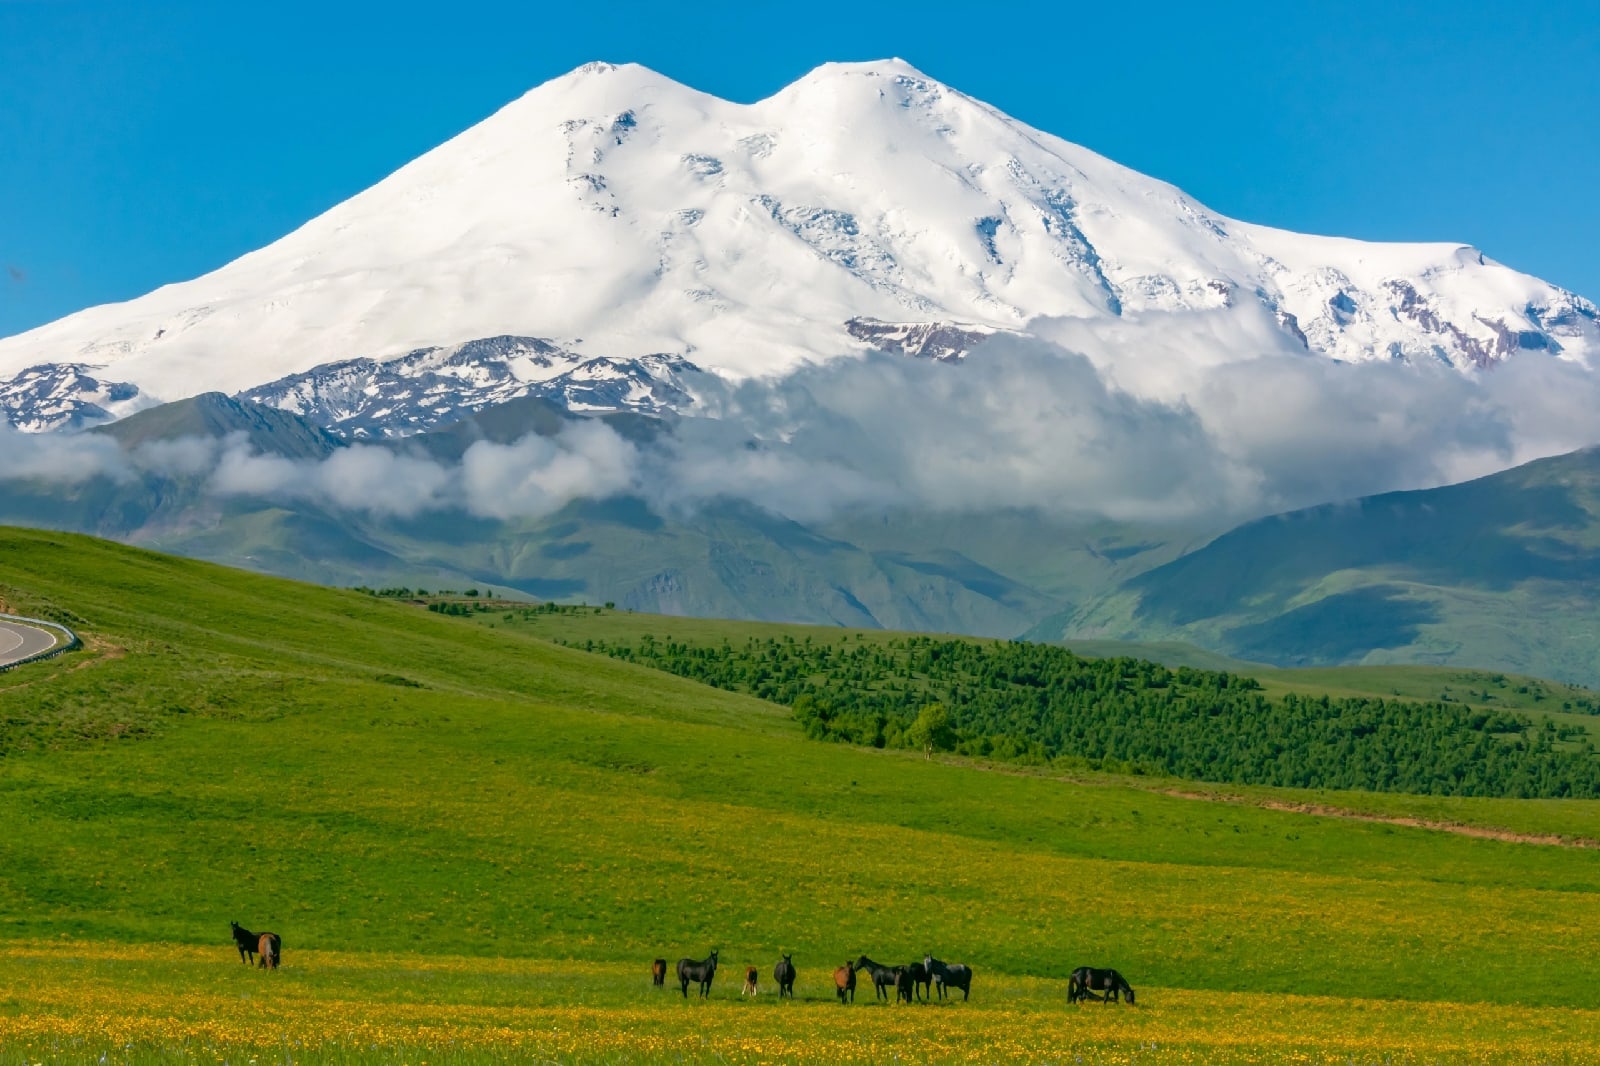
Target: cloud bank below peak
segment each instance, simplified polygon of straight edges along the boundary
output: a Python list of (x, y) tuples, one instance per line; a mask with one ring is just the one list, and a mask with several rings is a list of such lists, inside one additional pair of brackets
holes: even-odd
[(733, 381), (709, 373), (692, 379), (695, 405), (646, 444), (627, 439), (599, 420), (576, 419), (553, 436), (531, 435), (510, 445), (478, 441), (456, 461), (444, 462), (406, 444), (355, 445), (315, 460), (255, 454), (240, 439), (151, 442), (126, 451), (101, 434), (0, 434), (9, 476), (67, 485), (98, 475), (124, 480), (148, 474), (196, 479), (214, 497), (312, 501), (320, 506), (397, 519), (450, 510), (488, 519), (537, 518), (577, 500), (636, 495), (664, 515), (735, 499), (807, 524), (865, 509), (939, 513), (1033, 510), (1060, 519), (1223, 523), (1319, 503), (1460, 481), (1600, 441), (1600, 377), (1575, 362), (1522, 358), (1482, 374), (1397, 362), (1340, 363), (1298, 354), (1259, 313), (1236, 309), (1142, 315), (1135, 320), (1040, 320), (1027, 336), (997, 334), (956, 365), (875, 353), (810, 364), (782, 377)]

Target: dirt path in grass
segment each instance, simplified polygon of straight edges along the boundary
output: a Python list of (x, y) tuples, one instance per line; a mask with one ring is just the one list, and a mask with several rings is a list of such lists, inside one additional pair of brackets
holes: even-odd
[(1507, 829), (1401, 815), (1391, 815), (1358, 811), (1326, 804), (1257, 798), (1234, 794), (1212, 793), (1170, 788), (1155, 790), (1163, 794), (1185, 799), (1253, 806), (1270, 810), (1424, 829), (1504, 842), (1585, 849), (1600, 849), (1600, 840), (1585, 837), (1519, 832)]

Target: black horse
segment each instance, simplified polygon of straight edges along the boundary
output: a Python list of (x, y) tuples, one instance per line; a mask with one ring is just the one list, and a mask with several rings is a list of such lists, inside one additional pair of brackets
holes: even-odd
[(913, 993), (914, 985), (912, 974), (909, 967), (896, 967), (895, 974), (896, 1002), (914, 1003)]
[(773, 973), (775, 981), (778, 985), (780, 998), (786, 995), (793, 999), (794, 992), (793, 988), (796, 977), (796, 970), (792, 963), (792, 955), (784, 954), (779, 962), (775, 965)]
[(909, 976), (914, 990), (918, 999), (925, 1000), (931, 998), (932, 977), (925, 962), (913, 962), (904, 968)]
[(247, 930), (235, 921), (230, 923), (231, 927), (232, 937), (240, 954), (241, 962), (248, 966), (255, 964), (255, 955), (259, 944), (260, 934)]
[(960, 988), (963, 992), (964, 1001), (970, 997), (970, 989), (973, 973), (970, 967), (964, 964), (947, 964), (929, 955), (923, 959), (923, 964), (941, 999), (945, 998), (947, 987)]
[(1083, 999), (1095, 999), (1106, 1003), (1124, 996), (1128, 1004), (1133, 1005), (1135, 1001), (1135, 992), (1119, 972), (1114, 969), (1101, 969), (1081, 966), (1069, 975), (1068, 988), (1068, 1002), (1076, 1002)]
[(718, 951), (712, 950), (707, 960), (697, 961), (686, 958), (680, 960), (677, 966), (677, 975), (680, 982), (683, 997), (687, 998), (687, 988), (691, 982), (699, 983), (700, 997), (708, 997), (713, 978), (718, 964)]
[(852, 966), (855, 971), (866, 970), (871, 976), (878, 999), (888, 999), (889, 995), (886, 989), (893, 988), (898, 989), (902, 967), (889, 967), (875, 962), (863, 954)]

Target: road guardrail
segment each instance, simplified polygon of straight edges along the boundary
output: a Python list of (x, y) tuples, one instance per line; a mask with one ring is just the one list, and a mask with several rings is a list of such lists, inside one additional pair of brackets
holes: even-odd
[(65, 637), (65, 641), (59, 641), (49, 649), (4, 665), (0, 665), (0, 673), (31, 663), (49, 659), (72, 650), (82, 645), (80, 638), (69, 628), (58, 623), (36, 618), (0, 613), (0, 620), (20, 623), (31, 626), (57, 631)]

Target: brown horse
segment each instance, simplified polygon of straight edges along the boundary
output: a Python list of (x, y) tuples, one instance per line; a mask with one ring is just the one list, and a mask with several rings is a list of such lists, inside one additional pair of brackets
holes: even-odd
[(659, 987), (664, 986), (665, 977), (667, 973), (667, 961), (663, 958), (658, 958), (654, 960), (651, 968), (653, 985)]
[(758, 969), (754, 966), (748, 966), (745, 980), (742, 991), (744, 995), (754, 996), (758, 994)]
[(835, 970), (833, 975), (836, 987), (836, 993), (841, 1003), (848, 1001), (853, 1003), (856, 986), (856, 977), (855, 970), (852, 964), (848, 962)]
[(281, 951), (281, 939), (276, 933), (264, 932), (259, 935), (257, 949), (260, 959), (258, 967), (268, 969), (275, 970), (279, 967)]

